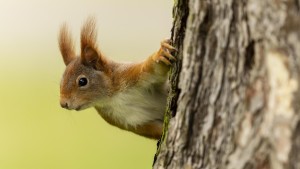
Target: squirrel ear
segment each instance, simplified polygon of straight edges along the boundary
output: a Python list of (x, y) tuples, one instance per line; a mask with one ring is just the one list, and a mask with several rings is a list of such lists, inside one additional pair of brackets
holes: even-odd
[(87, 19), (81, 30), (81, 60), (84, 65), (91, 66), (95, 69), (98, 70), (102, 70), (105, 68), (106, 62), (104, 58), (99, 51), (98, 49), (97, 51), (97, 47), (96, 38), (97, 40), (96, 25), (95, 18), (91, 17)]
[(81, 60), (83, 64), (88, 66), (92, 66), (94, 67), (97, 63), (99, 59), (98, 52), (94, 49), (90, 47), (87, 46), (87, 48), (86, 46), (84, 50), (83, 48), (83, 51), (81, 55)]
[(93, 67), (94, 69), (103, 71), (104, 69), (104, 65), (105, 65), (104, 61), (101, 56), (101, 54), (99, 54), (97, 50), (91, 47), (87, 46), (83, 51), (81, 55), (81, 61), (84, 65)]
[(71, 61), (75, 59), (74, 45), (70, 32), (69, 32), (66, 24), (65, 24), (61, 27), (58, 38), (60, 51), (62, 55), (65, 65), (68, 65)]

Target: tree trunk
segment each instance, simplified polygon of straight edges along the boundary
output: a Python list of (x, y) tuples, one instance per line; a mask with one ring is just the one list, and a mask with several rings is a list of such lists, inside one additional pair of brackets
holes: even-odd
[(165, 130), (157, 152), (157, 159), (153, 168), (178, 169), (195, 169), (199, 168), (208, 169), (281, 169), (285, 168), (300, 169), (300, 92), (299, 88), (300, 76), (300, 0), (228, 0), (224, 1), (212, 0), (175, 0), (174, 10), (174, 26), (172, 30), (172, 38), (174, 42), (174, 46), (178, 48), (178, 61), (171, 72), (171, 80), (172, 88), (165, 120)]

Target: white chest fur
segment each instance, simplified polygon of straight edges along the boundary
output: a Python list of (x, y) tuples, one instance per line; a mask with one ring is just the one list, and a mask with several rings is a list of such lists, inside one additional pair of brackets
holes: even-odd
[(165, 109), (166, 103), (166, 98), (167, 92), (163, 89), (159, 89), (152, 87), (148, 88), (134, 88), (128, 89), (115, 95), (107, 100), (99, 102), (96, 106), (105, 111), (99, 113), (107, 113), (107, 117), (108, 116), (112, 117), (112, 119), (120, 124), (125, 127), (131, 126), (133, 127), (144, 124), (148, 122), (154, 121), (158, 120), (163, 121), (163, 117)]

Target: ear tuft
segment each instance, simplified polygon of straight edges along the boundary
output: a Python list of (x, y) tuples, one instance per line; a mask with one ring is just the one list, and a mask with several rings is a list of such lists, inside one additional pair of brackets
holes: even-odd
[(68, 65), (71, 61), (75, 59), (74, 45), (71, 34), (68, 29), (66, 24), (63, 24), (61, 27), (58, 38), (60, 52), (61, 52), (65, 65)]
[(96, 44), (97, 39), (96, 24), (94, 16), (87, 19), (81, 30), (81, 59), (82, 63), (88, 66), (92, 66), (94, 68), (98, 70), (103, 70), (106, 62), (104, 58), (101, 54), (97, 47), (97, 42)]
[(83, 26), (81, 30), (81, 49), (82, 55), (87, 46), (88, 47), (95, 49), (97, 49), (97, 43), (96, 45), (97, 38), (97, 34), (95, 30), (96, 28), (95, 18), (91, 17), (87, 19), (87, 20)]

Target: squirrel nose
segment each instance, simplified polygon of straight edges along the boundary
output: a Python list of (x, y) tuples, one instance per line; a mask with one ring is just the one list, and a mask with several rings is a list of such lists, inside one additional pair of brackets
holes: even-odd
[(69, 109), (69, 104), (66, 102), (61, 102), (60, 104), (62, 108)]

